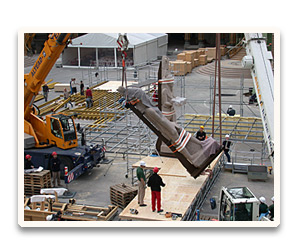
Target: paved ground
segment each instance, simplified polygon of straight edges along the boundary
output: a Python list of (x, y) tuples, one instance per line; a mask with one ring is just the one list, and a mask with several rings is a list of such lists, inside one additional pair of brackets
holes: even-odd
[[(113, 163), (108, 165), (101, 165), (100, 168), (94, 168), (92, 171), (81, 176), (75, 181), (69, 184), (68, 188), (72, 191), (76, 192), (75, 198), (78, 203), (101, 206), (106, 206), (110, 204), (109, 187), (116, 184), (122, 183), (126, 183), (130, 184), (132, 176), (130, 172), (128, 178), (125, 177), (127, 170), (126, 162), (122, 159), (115, 159)], [(210, 114), (210, 101), (212, 89), (210, 89), (211, 77), (199, 74), (194, 68), (193, 72), (185, 76), (185, 80), (176, 77), (177, 83), (174, 87), (174, 95), (183, 96), (187, 98), (189, 102), (184, 109), (177, 108), (177, 116), (181, 113), (189, 113)], [(222, 171), (214, 186), (212, 188), (201, 210), (202, 214), (217, 215), (217, 209), (211, 210), (209, 202), (209, 198), (214, 197), (218, 197), (221, 186), (248, 186), (258, 198), (262, 195), (266, 197), (268, 204), (271, 204), (270, 199), (274, 194), (274, 178), (271, 174), (266, 182), (262, 182), (248, 181), (246, 174), (233, 174), (229, 171)], [(229, 96), (222, 96), (222, 110), (224, 114), (230, 104), (234, 105), (237, 113), (246, 116), (259, 116), (258, 108), (254, 105), (248, 106), (249, 105), (239, 106), (241, 99), (247, 103), (249, 97), (241, 96), (241, 83), (240, 79), (234, 79), (224, 78), (222, 81), (222, 93), (231, 95)], [(99, 81), (94, 75), (94, 71), (86, 69), (74, 69), (58, 68), (54, 67), (49, 74), (46, 80), (53, 79), (54, 82), (69, 83), (71, 77), (76, 77), (78, 84), (82, 79), (86, 87)], [(119, 76), (119, 72), (109, 71), (108, 76), (109, 80), (117, 80)], [(153, 71), (146, 68), (141, 71), (141, 78), (147, 77)], [(244, 87), (252, 87), (252, 80), (247, 78), (244, 82)], [(61, 93), (54, 93), (52, 90), (49, 94), (49, 100), (58, 96)], [(30, 71), (30, 66), (24, 69), (25, 73)], [(169, 58), (174, 59), (176, 52)], [(37, 105), (45, 102), (42, 100), (37, 103)]]
[(219, 203), (219, 197), (220, 191), (223, 186), (230, 187), (239, 187), (246, 186), (254, 193), (257, 198), (264, 196), (268, 205), (272, 204), (271, 198), (274, 196), (274, 176), (272, 172), (272, 175), (268, 174), (268, 178), (266, 181), (252, 180), (248, 180), (247, 174), (233, 173), (229, 170), (222, 170), (218, 178), (208, 194), (200, 212), (204, 215), (215, 216), (217, 217), (218, 213), (218, 209), (211, 209), (210, 202), (210, 198), (214, 198), (217, 202), (217, 207)]

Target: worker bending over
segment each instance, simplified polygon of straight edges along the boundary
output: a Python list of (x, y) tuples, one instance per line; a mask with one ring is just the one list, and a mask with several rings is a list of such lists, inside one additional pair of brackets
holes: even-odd
[(232, 106), (233, 105), (230, 105), (227, 111), (227, 114), (230, 116), (234, 116), (236, 112), (235, 111)]
[(25, 164), (24, 169), (33, 169), (34, 167), (34, 165), (32, 161), (31, 162), (32, 156), (28, 154), (25, 156)]

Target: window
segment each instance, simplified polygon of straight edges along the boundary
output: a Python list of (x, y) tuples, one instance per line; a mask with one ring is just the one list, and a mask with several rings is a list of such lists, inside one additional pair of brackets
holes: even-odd
[(241, 198), (252, 198), (254, 197), (250, 191), (249, 192), (248, 188), (244, 187), (237, 187), (235, 188), (229, 188), (228, 191), (231, 195), (232, 197), (236, 199)]
[(251, 203), (240, 203), (235, 205), (235, 220), (238, 221), (252, 221), (252, 208), (253, 204)]
[(55, 137), (62, 138), (62, 134), (59, 120), (52, 118), (50, 119), (51, 125), (51, 132)]
[(64, 139), (66, 141), (75, 140), (76, 138), (75, 127), (73, 121), (70, 117), (62, 117), (60, 120), (63, 129)]
[(232, 221), (233, 219), (233, 206), (229, 199), (228, 199), (224, 193), (222, 193), (221, 203), (220, 218), (221, 221)]

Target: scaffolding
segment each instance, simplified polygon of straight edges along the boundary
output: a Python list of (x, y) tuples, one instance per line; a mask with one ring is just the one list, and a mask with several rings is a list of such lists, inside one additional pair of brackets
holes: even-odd
[[(210, 75), (209, 79), (209, 83), (200, 80), (198, 85), (194, 85), (188, 84), (186, 80), (185, 76), (175, 76), (174, 79), (176, 85), (178, 89), (177, 93), (182, 97), (186, 97), (186, 89), (191, 89), (195, 91), (200, 95), (204, 94), (209, 91), (208, 97), (199, 99), (195, 99), (187, 98), (187, 102), (185, 107), (183, 107), (183, 112), (180, 114), (185, 114), (187, 106), (196, 114), (207, 114), (212, 115), (213, 109), (213, 103), (214, 89), (215, 79), (213, 75)], [(244, 117), (245, 106), (254, 117), (259, 117), (259, 113), (254, 111), (249, 105), (249, 102), (244, 101), (244, 96), (252, 95), (253, 87), (252, 85), (246, 86), (245, 84), (245, 80), (242, 74), (239, 80), (238, 85), (234, 86), (226, 86), (222, 85), (222, 91), (226, 91), (220, 95), (223, 97), (227, 97), (227, 98), (236, 96), (238, 93), (239, 97), (239, 100), (234, 100), (222, 99), (222, 105), (228, 105), (226, 108), (227, 109), (229, 105), (235, 105), (238, 106), (240, 115)], [(194, 105), (198, 105), (201, 104), (209, 104), (209, 111), (205, 112), (197, 110)], [(221, 109), (222, 113), (226, 113), (223, 107)], [(218, 103), (215, 104), (218, 106)]]
[[(107, 102), (105, 97), (99, 98), (99, 104), (95, 113), (99, 116), (99, 119), (93, 122), (88, 122), (84, 126), (86, 140), (91, 144), (99, 144), (104, 142), (107, 150), (107, 154), (113, 159), (119, 158), (124, 160), (127, 166), (127, 177), (130, 172), (132, 164), (144, 157), (156, 153), (155, 145), (157, 137), (141, 120), (130, 111), (121, 109), (117, 101), (120, 97), (111, 99), (110, 107), (106, 106)], [(250, 110), (254, 117), (250, 118), (243, 117), (244, 113), (244, 107), (246, 104), (243, 100), (244, 92), (249, 92), (251, 87), (245, 85), (243, 76), (235, 85), (227, 86), (222, 85), (222, 91), (227, 91), (222, 96), (230, 95), (230, 91), (234, 90), (240, 92), (239, 100), (232, 101), (222, 99), (223, 104), (239, 105), (240, 116), (228, 117), (223, 109), (221, 118), (223, 127), (222, 137), (229, 133), (235, 147), (232, 147), (231, 152), (234, 160), (237, 161), (239, 157), (246, 159), (251, 159), (243, 155), (251, 155), (252, 162), (262, 161), (263, 149), (263, 138), (261, 120)], [(178, 117), (177, 123), (191, 133), (195, 134), (198, 130), (200, 125), (204, 125), (206, 134), (211, 135), (212, 117), (212, 102), (214, 87), (214, 76), (212, 75), (204, 82), (200, 82), (196, 85), (192, 85), (187, 82), (186, 76), (180, 75), (175, 75), (174, 79), (177, 95), (181, 97), (188, 97), (186, 89), (191, 89), (198, 92), (203, 90), (208, 98), (203, 98), (195, 99), (187, 98), (187, 104), (180, 108), (176, 108)], [(155, 62), (143, 67), (128, 68), (125, 73), (129, 80), (135, 80), (139, 82), (135, 86), (144, 88), (145, 92), (151, 95), (153, 89), (153, 85), (158, 81), (157, 74), (159, 63)], [(121, 69), (108, 69), (104, 67), (87, 70), (89, 75), (91, 84), (97, 84), (109, 80), (121, 81)], [(239, 152), (238, 147), (238, 143), (245, 144), (256, 144), (261, 146), (262, 150), (255, 150), (255, 154), (252, 152)], [(209, 104), (209, 108), (208, 115), (201, 115), (194, 105), (205, 104)], [(214, 132), (216, 138), (219, 134), (219, 125), (217, 123)], [(194, 114), (186, 114), (187, 107), (191, 108)], [(97, 76), (94, 75), (98, 72)]]

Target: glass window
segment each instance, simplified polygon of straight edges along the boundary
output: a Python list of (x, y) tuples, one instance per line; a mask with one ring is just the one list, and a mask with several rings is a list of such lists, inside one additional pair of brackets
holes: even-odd
[(102, 67), (115, 67), (115, 57), (114, 48), (98, 48), (98, 52), (99, 66)]
[(80, 66), (96, 66), (96, 49), (94, 48), (81, 48), (80, 51)]
[(221, 211), (220, 209), (221, 215), (220, 220), (223, 221), (232, 221), (233, 219), (233, 207), (232, 203), (228, 200), (225, 194), (223, 192), (221, 202)]
[(238, 221), (252, 221), (252, 208), (253, 204), (251, 203), (240, 203), (235, 205), (235, 220)]
[(62, 138), (62, 134), (60, 125), (59, 120), (52, 118), (50, 119), (51, 125), (51, 132), (55, 137)]
[(234, 188), (228, 189), (228, 191), (231, 195), (233, 197), (237, 199), (238, 198), (252, 198), (254, 197), (248, 189), (249, 188), (243, 187), (237, 187), (239, 188)]
[(64, 133), (66, 131), (74, 131), (74, 127), (73, 120), (70, 118), (63, 118), (60, 120), (61, 122)]
[(63, 65), (72, 66), (78, 66), (78, 48), (76, 47), (69, 47), (63, 51), (62, 57), (62, 61)]
[(63, 130), (64, 140), (66, 141), (75, 140), (76, 138), (75, 126), (73, 121), (72, 118), (66, 117), (61, 117), (60, 120)]

